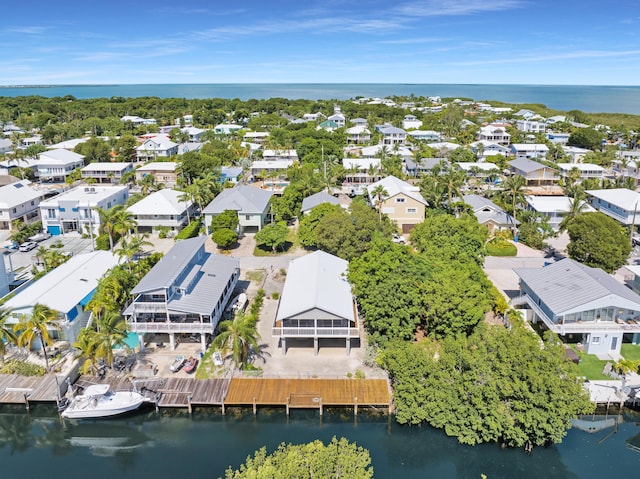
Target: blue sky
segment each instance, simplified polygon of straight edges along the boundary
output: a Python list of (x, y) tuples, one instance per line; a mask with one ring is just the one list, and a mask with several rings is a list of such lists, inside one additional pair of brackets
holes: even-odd
[(266, 82), (307, 83), (457, 83), (639, 85), (640, 76), (640, 12), (637, 1), (551, 0), (282, 0), (214, 1), (196, 0), (164, 1), (113, 0), (106, 2), (33, 0), (3, 2), (0, 18), (0, 84), (211, 83), (262, 83)]

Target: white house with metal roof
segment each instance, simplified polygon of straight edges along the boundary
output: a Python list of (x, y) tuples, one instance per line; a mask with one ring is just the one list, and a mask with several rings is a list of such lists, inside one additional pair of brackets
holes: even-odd
[(127, 208), (127, 211), (132, 214), (137, 223), (138, 232), (142, 233), (151, 232), (159, 228), (165, 227), (177, 232), (188, 224), (190, 218), (194, 217), (195, 211), (195, 206), (191, 200), (186, 200), (181, 199), (184, 193), (169, 188), (165, 188), (158, 191), (154, 192)]
[(586, 191), (592, 206), (597, 210), (615, 219), (624, 225), (634, 225), (640, 223), (640, 193), (624, 188), (618, 188), (614, 189), (590, 190)]
[(176, 334), (200, 334), (202, 351), (206, 351), (207, 337), (212, 337), (238, 281), (240, 271), (239, 262), (236, 258), (213, 254), (205, 251), (206, 235), (177, 242), (153, 268), (142, 279), (131, 292), (133, 300), (123, 313), (131, 331), (139, 335), (141, 350), (144, 346), (144, 334), (168, 334), (170, 346), (174, 350)]
[(91, 300), (99, 281), (107, 271), (118, 264), (118, 257), (109, 251), (96, 251), (91, 253), (79, 254), (74, 256), (64, 263), (23, 289), (16, 290), (16, 294), (5, 303), (4, 307), (11, 311), (9, 322), (17, 323), (22, 315), (28, 316), (32, 313), (34, 304), (42, 304), (58, 312), (62, 327), (62, 331), (52, 331), (53, 337), (66, 340), (71, 342), (75, 341), (81, 329), (86, 326), (91, 313), (86, 309), (87, 303)]
[(207, 229), (207, 234), (211, 233), (210, 227), (213, 217), (222, 213), (226, 210), (232, 210), (237, 212), (239, 221), (239, 228), (240, 232), (255, 232), (261, 230), (266, 223), (270, 212), (270, 202), (273, 192), (244, 185), (239, 185), (232, 188), (224, 189), (216, 198), (203, 209), (202, 213), (205, 219), (205, 225)]
[(514, 299), (514, 304), (527, 304), (531, 310), (526, 312), (529, 319), (535, 322), (542, 322), (550, 330), (562, 336), (571, 334), (582, 335), (585, 351), (590, 354), (595, 354), (619, 356), (622, 340), (625, 334), (632, 335), (635, 343), (640, 342), (640, 296), (601, 269), (589, 267), (571, 259), (567, 258), (541, 268), (519, 268), (514, 270), (520, 279), (521, 297)]
[(124, 205), (129, 196), (128, 186), (115, 186), (83, 185), (42, 201), (39, 206), (43, 229), (53, 235), (58, 235), (73, 231), (85, 232), (90, 227), (94, 235), (99, 235), (100, 219), (98, 208), (109, 209), (119, 204)]
[[(526, 210), (534, 211), (548, 218), (549, 224), (555, 231), (559, 231), (561, 222), (571, 209), (572, 205), (573, 199), (567, 196), (538, 196), (528, 195), (524, 198), (527, 204)], [(587, 212), (595, 212), (594, 208), (585, 201), (582, 201), (583, 205), (581, 211), (582, 213)]]
[(159, 134), (147, 139), (140, 145), (135, 148), (137, 161), (154, 161), (160, 158), (167, 158), (178, 154), (178, 143), (173, 142), (168, 135)]
[(42, 192), (38, 191), (31, 187), (29, 180), (23, 180), (0, 187), (0, 229), (12, 230), (12, 221), (19, 220), (26, 224), (35, 221), (39, 219), (39, 206), (42, 196)]
[(35, 174), (41, 181), (64, 182), (69, 174), (76, 169), (84, 167), (84, 156), (65, 149), (57, 149), (55, 150), (49, 150), (38, 155), (38, 160), (35, 166)]
[(567, 178), (574, 169), (578, 171), (581, 179), (594, 178), (599, 180), (603, 179), (605, 170), (602, 166), (589, 163), (558, 163), (559, 173), (562, 178)]
[(280, 338), (283, 355), (286, 354), (288, 343), (313, 340), (314, 353), (318, 355), (319, 339), (344, 339), (347, 353), (350, 353), (352, 339), (359, 339), (359, 323), (356, 303), (352, 294), (351, 287), (346, 277), (348, 265), (347, 261), (322, 251), (317, 251), (290, 261), (285, 283), (279, 302), (272, 333), (274, 337)]

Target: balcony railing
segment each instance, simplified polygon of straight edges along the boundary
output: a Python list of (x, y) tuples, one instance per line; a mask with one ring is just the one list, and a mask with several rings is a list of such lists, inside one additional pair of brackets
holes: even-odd
[(289, 337), (358, 337), (359, 333), (358, 328), (345, 328), (347, 327), (326, 328), (318, 327), (320, 328), (290, 327), (285, 327), (283, 328), (272, 328), (272, 335), (278, 337), (282, 336)]
[(167, 309), (167, 306), (165, 302), (134, 302), (134, 311), (137, 313), (166, 313)]
[(212, 334), (214, 331), (214, 323), (184, 322), (130, 322), (129, 325), (130, 331), (137, 333), (208, 333)]

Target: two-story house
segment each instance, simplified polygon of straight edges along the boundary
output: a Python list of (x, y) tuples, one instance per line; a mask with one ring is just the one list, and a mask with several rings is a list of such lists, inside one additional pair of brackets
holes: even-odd
[(136, 152), (136, 158), (138, 162), (143, 162), (154, 161), (160, 158), (167, 158), (178, 154), (178, 144), (171, 140), (168, 135), (159, 134), (147, 139), (140, 145), (135, 148)]
[(95, 162), (81, 168), (81, 176), (85, 181), (89, 179), (95, 180), (96, 183), (103, 183), (120, 184), (123, 175), (133, 170), (133, 164), (129, 162)]
[(414, 115), (408, 114), (410, 115), (405, 115), (402, 122), (402, 128), (406, 130), (411, 129), (418, 129), (422, 126), (423, 122), (420, 120)]
[[(53, 338), (72, 342), (76, 341), (79, 333), (88, 323), (90, 315), (87, 304), (92, 298), (99, 281), (107, 271), (118, 264), (118, 257), (109, 251), (96, 251), (90, 253), (78, 254), (42, 277), (19, 291), (5, 303), (4, 307), (11, 311), (8, 323), (18, 323), (22, 315), (31, 316), (35, 304), (42, 304), (52, 309), (58, 313), (61, 328), (49, 330), (50, 334)], [(35, 348), (41, 346), (36, 340)]]
[(387, 146), (392, 147), (396, 145), (406, 145), (406, 131), (400, 128), (392, 126), (384, 126), (378, 129), (383, 136), (382, 140), (382, 144)]
[(471, 207), (479, 223), (486, 226), (491, 234), (497, 231), (507, 230), (515, 228), (519, 222), (511, 215), (487, 198), (474, 194), (463, 195), (462, 200)]
[(539, 133), (544, 133), (546, 130), (546, 123), (540, 121), (526, 120), (518, 120), (516, 123), (516, 129), (523, 132), (536, 134)]
[(382, 175), (380, 173), (381, 163), (379, 158), (343, 158), (342, 163), (345, 172), (345, 176), (341, 188), (343, 193), (351, 196), (363, 194), (367, 186), (381, 179)]
[(212, 338), (226, 306), (234, 291), (240, 274), (239, 259), (205, 252), (206, 235), (177, 242), (131, 291), (133, 300), (123, 312), (130, 330), (138, 334), (142, 350), (144, 347), (146, 334), (167, 334), (171, 348), (175, 349), (176, 335), (187, 334), (200, 334), (202, 351), (206, 351), (207, 339)]
[(509, 145), (511, 140), (511, 136), (504, 127), (500, 127), (491, 125), (488, 125), (480, 128), (477, 136), (477, 140), (485, 140), (505, 146)]
[(226, 210), (232, 210), (237, 212), (239, 221), (239, 233), (260, 231), (266, 223), (270, 213), (270, 200), (274, 193), (270, 191), (243, 185), (239, 185), (232, 188), (225, 189), (210, 203), (203, 209), (202, 213), (205, 219), (205, 225), (207, 229), (207, 234), (211, 233), (210, 227), (213, 217), (223, 213)]
[(513, 301), (517, 305), (526, 305), (528, 309), (523, 310), (527, 319), (535, 323), (542, 322), (546, 328), (561, 336), (572, 335), (582, 335), (585, 353), (619, 356), (623, 337), (627, 334), (634, 343), (638, 343), (640, 339), (640, 296), (601, 269), (589, 267), (571, 259), (566, 258), (541, 268), (519, 268), (514, 270), (520, 279), (521, 296)]
[(56, 183), (65, 181), (68, 175), (76, 169), (84, 167), (84, 156), (65, 149), (57, 149), (55, 150), (49, 150), (38, 155), (38, 160), (35, 166), (35, 174), (42, 182), (52, 182)]
[(547, 166), (532, 160), (524, 158), (521, 158), (508, 162), (510, 169), (513, 174), (519, 175), (525, 178), (527, 186), (535, 186), (552, 185), (556, 183), (559, 178), (556, 170)]
[(371, 139), (371, 131), (365, 126), (358, 125), (351, 127), (346, 130), (347, 140), (347, 144), (364, 144), (368, 143)]
[(586, 192), (591, 205), (597, 210), (615, 219), (624, 225), (640, 224), (640, 193), (624, 188), (617, 188), (615, 189), (587, 190)]
[(166, 162), (151, 162), (144, 165), (135, 170), (135, 176), (137, 181), (141, 181), (148, 176), (152, 176), (156, 183), (160, 183), (169, 188), (173, 188), (176, 184), (178, 176), (177, 167), (177, 163), (168, 161)]
[(567, 178), (575, 169), (579, 174), (579, 179), (592, 179), (603, 180), (605, 171), (603, 167), (599, 165), (588, 163), (558, 163), (559, 173), (561, 178)]
[(520, 143), (515, 143), (510, 146), (510, 153), (518, 159), (533, 159), (537, 158), (544, 159), (549, 151), (549, 147), (545, 144), (527, 143), (522, 144)]
[(53, 235), (58, 235), (73, 231), (85, 233), (89, 230), (93, 235), (98, 236), (101, 222), (98, 208), (109, 209), (117, 205), (124, 205), (129, 196), (128, 186), (114, 186), (84, 185), (72, 189), (68, 191), (42, 201), (39, 206), (43, 229)]
[(137, 228), (140, 233), (152, 232), (160, 228), (168, 228), (172, 231), (176, 232), (186, 226), (195, 213), (195, 206), (190, 199), (182, 200), (184, 193), (169, 188), (165, 188), (158, 191), (154, 192), (127, 208), (127, 211), (132, 214), (137, 223)]
[[(527, 204), (526, 210), (533, 211), (544, 217), (548, 218), (548, 222), (554, 231), (559, 231), (561, 222), (572, 209), (573, 198), (565, 196), (536, 196), (528, 195), (524, 198)], [(596, 211), (590, 205), (583, 200), (582, 213)]]
[(12, 229), (12, 221), (19, 220), (26, 224), (33, 222), (39, 219), (39, 206), (42, 193), (32, 188), (28, 180), (23, 180), (0, 187), (0, 229), (8, 230)]
[(319, 351), (319, 343), (321, 339), (344, 339), (347, 356), (350, 352), (352, 339), (359, 339), (359, 324), (357, 305), (346, 277), (348, 261), (322, 251), (317, 251), (290, 261), (284, 286), (279, 302), (272, 332), (273, 337), (280, 338), (282, 353), (286, 354), (288, 347), (301, 346), (312, 343), (315, 356)]
[[(414, 226), (420, 223), (424, 220), (426, 207), (428, 203), (421, 195), (419, 187), (405, 182), (392, 175), (370, 185), (367, 190), (370, 203), (397, 224), (403, 233), (409, 233)], [(381, 198), (381, 205), (378, 205), (378, 199), (375, 193), (378, 186), (385, 192)]]

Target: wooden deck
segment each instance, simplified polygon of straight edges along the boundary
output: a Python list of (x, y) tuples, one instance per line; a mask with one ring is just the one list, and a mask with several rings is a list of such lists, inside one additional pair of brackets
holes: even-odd
[(388, 407), (390, 403), (390, 394), (387, 381), (383, 379), (273, 379), (251, 378), (232, 378), (224, 403), (228, 405), (259, 405), (313, 408), (324, 406), (381, 406)]
[[(42, 376), (36, 376), (26, 377), (14, 374), (3, 375), (0, 375), (0, 404), (25, 404), (25, 393), (30, 402), (55, 402), (57, 398), (57, 388), (56, 379), (53, 374)], [(10, 391), (13, 389), (19, 391)]]
[[(160, 407), (186, 407), (190, 405), (205, 406), (222, 406), (229, 384), (230, 379), (212, 379), (200, 380), (193, 378), (151, 378), (149, 379), (136, 379), (136, 385), (137, 389)], [(130, 390), (133, 386), (130, 380), (125, 378), (121, 379), (110, 378), (99, 381), (92, 377), (82, 376), (77, 384), (84, 385), (94, 383), (109, 383), (112, 390)]]

